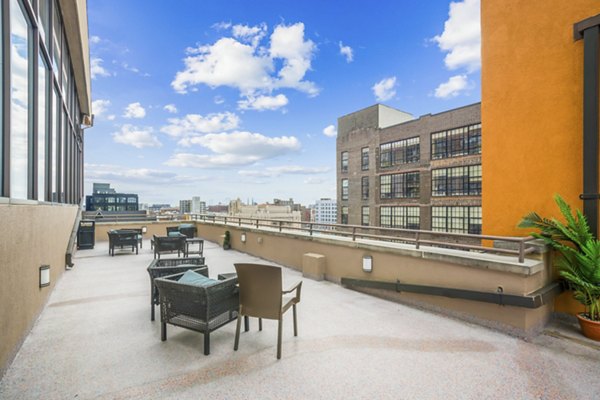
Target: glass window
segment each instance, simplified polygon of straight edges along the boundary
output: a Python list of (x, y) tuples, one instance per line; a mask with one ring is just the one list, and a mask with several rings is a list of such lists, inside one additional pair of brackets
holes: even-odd
[(341, 172), (347, 172), (348, 170), (348, 161), (349, 157), (348, 152), (342, 152), (341, 155)]
[(432, 196), (481, 196), (481, 165), (473, 165), (439, 169), (432, 170)]
[(363, 206), (361, 212), (361, 224), (364, 226), (369, 226), (370, 213), (369, 208), (368, 206)]
[(417, 162), (420, 160), (420, 137), (414, 137), (408, 139), (387, 143), (380, 145), (380, 167), (383, 168)]
[(62, 29), (62, 25), (60, 21), (59, 11), (58, 4), (55, 0), (53, 8), (53, 70), (58, 79), (60, 73), (61, 59), (61, 47)]
[(431, 159), (440, 159), (475, 154), (481, 154), (481, 124), (474, 124), (465, 127), (457, 128), (431, 134)]
[(52, 202), (58, 202), (58, 175), (59, 173), (58, 156), (59, 147), (58, 149), (60, 126), (60, 109), (58, 102), (60, 99), (56, 88), (53, 89), (52, 114), (52, 122), (51, 159), (51, 184)]
[(40, 52), (38, 63), (38, 138), (37, 161), (37, 192), (38, 200), (43, 201), (46, 199), (46, 177), (47, 143), (47, 139), (49, 127), (48, 120), (48, 90), (49, 86), (48, 73), (48, 69)]
[(383, 227), (407, 229), (420, 229), (420, 207), (416, 206), (385, 206), (380, 208), (380, 226)]
[(38, 20), (39, 22), (38, 27), (40, 31), (42, 40), (44, 40), (47, 44), (49, 41), (49, 28), (48, 30), (49, 22), (49, 0), (38, 0)]
[(383, 175), (380, 178), (380, 188), (381, 192), (379, 196), (383, 199), (394, 198), (415, 198), (420, 196), (420, 172), (410, 172), (401, 174)]
[(349, 191), (348, 184), (348, 179), (342, 179), (342, 188), (341, 199), (344, 200), (348, 200)]
[(367, 176), (365, 176), (361, 178), (361, 188), (362, 198), (363, 200), (367, 200), (369, 197), (369, 177)]
[(67, 123), (68, 125), (67, 116), (65, 110), (59, 106), (62, 110), (61, 123), (62, 121), (62, 129), (60, 129), (59, 136), (58, 155), (59, 165), (58, 186), (60, 195), (59, 198), (59, 202), (66, 202), (66, 187), (66, 159), (67, 133)]
[(432, 208), (432, 230), (435, 231), (460, 233), (481, 234), (481, 206), (436, 206)]
[(32, 109), (29, 91), (30, 85), (30, 61), (31, 57), (30, 46), (30, 26), (25, 13), (17, 0), (10, 0), (10, 45), (11, 49), (10, 70), (10, 157), (10, 197), (24, 199), (28, 198), (29, 170), (29, 165), (28, 161), (30, 140), (29, 135), (30, 128), (29, 123)]
[(347, 206), (343, 206), (342, 208), (341, 206), (341, 224), (348, 224), (348, 212), (349, 214), (348, 208)]
[(362, 148), (361, 151), (361, 168), (363, 171), (369, 169), (369, 149), (368, 147), (366, 148)]

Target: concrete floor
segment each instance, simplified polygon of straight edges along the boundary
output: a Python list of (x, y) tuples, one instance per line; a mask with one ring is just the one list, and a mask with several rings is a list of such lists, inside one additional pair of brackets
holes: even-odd
[[(241, 335), (239, 351), (233, 352), (235, 323), (228, 324), (211, 335), (211, 355), (203, 356), (202, 334), (169, 326), (167, 342), (160, 342), (160, 321), (150, 322), (148, 265), (152, 259), (148, 241), (138, 256), (125, 251), (109, 258), (106, 243), (99, 243), (94, 250), (78, 251), (73, 271), (67, 271), (58, 283), (45, 309), (0, 384), (1, 399), (368, 399), (600, 399), (600, 347), (569, 331), (570, 327), (554, 325), (537, 338), (526, 341), (484, 328), (351, 291), (334, 284), (304, 279), (301, 302), (298, 307), (299, 337), (293, 337), (291, 312), (284, 317), (283, 358), (276, 360), (276, 322), (265, 321), (263, 331), (258, 333), (256, 320), (251, 320), (251, 331)], [(214, 243), (205, 243), (205, 254), (211, 277), (223, 272), (233, 272), (233, 262), (258, 262), (262, 260), (234, 251), (223, 251)], [(303, 278), (298, 271), (284, 269), (285, 287)]]

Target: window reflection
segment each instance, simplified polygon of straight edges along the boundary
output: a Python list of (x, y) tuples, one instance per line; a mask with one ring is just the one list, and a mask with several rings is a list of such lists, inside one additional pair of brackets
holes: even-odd
[(27, 20), (17, 0), (10, 0), (10, 48), (11, 58), (10, 62), (11, 74), (11, 90), (10, 105), (11, 109), (10, 120), (10, 196), (14, 198), (27, 198), (28, 192), (27, 188), (28, 180), (28, 127), (30, 106), (29, 101), (29, 75), (28, 71), (29, 49), (29, 28)]
[(46, 149), (47, 143), (46, 139), (48, 127), (47, 108), (47, 69), (41, 54), (39, 55), (38, 74), (38, 137), (37, 172), (38, 200), (43, 201), (45, 200), (46, 183), (45, 184), (46, 170)]

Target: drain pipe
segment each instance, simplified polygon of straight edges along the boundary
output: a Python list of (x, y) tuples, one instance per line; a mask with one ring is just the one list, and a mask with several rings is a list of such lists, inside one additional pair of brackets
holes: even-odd
[(591, 233), (598, 238), (598, 204), (600, 197), (598, 186), (598, 172), (599, 162), (598, 158), (599, 146), (599, 78), (600, 70), (599, 66), (600, 48), (600, 14), (574, 24), (574, 41), (583, 39), (584, 53), (583, 120), (583, 193), (579, 196), (583, 203), (583, 211), (589, 224)]

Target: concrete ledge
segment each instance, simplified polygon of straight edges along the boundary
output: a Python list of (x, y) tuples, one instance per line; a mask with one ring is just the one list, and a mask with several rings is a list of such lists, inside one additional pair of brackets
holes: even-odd
[(315, 280), (320, 281), (324, 280), (325, 276), (326, 258), (324, 255), (313, 253), (304, 253), (302, 261), (302, 268), (303, 276)]

